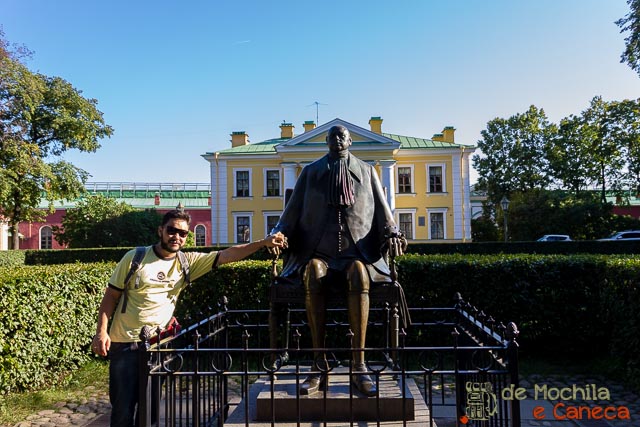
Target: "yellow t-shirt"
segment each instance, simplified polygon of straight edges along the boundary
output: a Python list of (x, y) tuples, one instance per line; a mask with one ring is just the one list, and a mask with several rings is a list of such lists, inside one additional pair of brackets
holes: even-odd
[[(139, 335), (142, 326), (150, 326), (154, 331), (158, 326), (164, 328), (173, 315), (178, 297), (185, 286), (185, 282), (182, 267), (177, 256), (170, 259), (164, 259), (157, 256), (152, 246), (148, 246), (138, 271), (133, 274), (127, 287), (127, 304), (125, 313), (122, 313), (122, 306), (125, 299), (125, 294), (121, 297), (115, 312), (109, 333), (112, 342), (132, 342), (140, 340)], [(184, 252), (189, 264), (190, 280), (194, 281), (212, 269), (217, 252), (206, 253), (190, 252)], [(118, 264), (109, 281), (109, 286), (123, 291), (125, 287), (124, 281), (129, 271), (135, 253), (135, 249), (126, 253)]]

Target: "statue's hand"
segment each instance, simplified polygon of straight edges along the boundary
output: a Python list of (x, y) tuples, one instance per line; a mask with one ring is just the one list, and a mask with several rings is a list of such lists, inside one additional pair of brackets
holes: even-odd
[(407, 248), (408, 243), (403, 233), (399, 231), (396, 227), (389, 226), (385, 230), (385, 237), (387, 240), (387, 244), (389, 251), (389, 256), (394, 257), (399, 256), (404, 254)]
[(401, 255), (404, 253), (403, 242), (401, 238), (397, 237), (395, 237), (388, 239), (389, 253), (390, 257), (396, 257)]
[(269, 253), (277, 257), (279, 257), (282, 252), (288, 247), (288, 239), (282, 232), (278, 232), (265, 238), (266, 244), (267, 249)]

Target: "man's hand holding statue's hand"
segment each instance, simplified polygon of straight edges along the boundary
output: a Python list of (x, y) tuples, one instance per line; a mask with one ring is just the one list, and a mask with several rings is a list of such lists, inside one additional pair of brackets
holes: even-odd
[(265, 245), (269, 253), (279, 256), (282, 252), (282, 251), (288, 247), (288, 240), (286, 236), (281, 232), (277, 232), (277, 233), (267, 236), (264, 240)]

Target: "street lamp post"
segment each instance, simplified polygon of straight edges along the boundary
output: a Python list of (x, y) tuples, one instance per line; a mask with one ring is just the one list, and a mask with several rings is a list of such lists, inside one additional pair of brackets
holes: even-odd
[(500, 203), (503, 213), (503, 217), (504, 237), (504, 241), (507, 242), (508, 240), (508, 233), (507, 218), (507, 214), (510, 202), (505, 195), (501, 200)]

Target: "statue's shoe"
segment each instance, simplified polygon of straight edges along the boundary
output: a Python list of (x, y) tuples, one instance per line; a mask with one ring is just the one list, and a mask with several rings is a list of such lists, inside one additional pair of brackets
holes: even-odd
[(377, 395), (377, 387), (368, 374), (354, 373), (351, 378), (351, 381), (355, 388), (365, 395), (371, 397)]
[(328, 379), (327, 375), (317, 374), (310, 374), (304, 381), (300, 386), (299, 391), (301, 395), (311, 395), (319, 391), (324, 389), (328, 384)]

